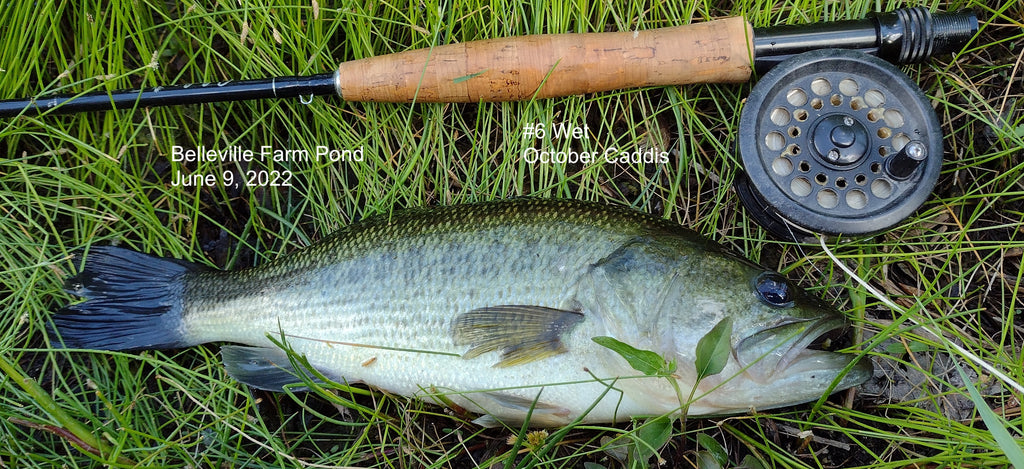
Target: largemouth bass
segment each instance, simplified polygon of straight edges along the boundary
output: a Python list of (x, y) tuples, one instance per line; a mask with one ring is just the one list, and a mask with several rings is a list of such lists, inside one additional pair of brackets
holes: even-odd
[[(338, 382), (362, 382), (377, 388), (438, 403), (451, 403), (482, 415), (479, 424), (519, 423), (530, 413), (532, 426), (558, 426), (580, 419), (585, 422), (627, 421), (630, 417), (679, 413), (684, 407), (690, 415), (725, 414), (787, 406), (816, 399), (829, 389), (840, 390), (859, 384), (871, 375), (871, 364), (854, 356), (810, 348), (815, 339), (846, 324), (841, 314), (787, 280), (674, 223), (632, 210), (576, 201), (526, 199), (403, 211), (361, 220), (311, 246), (258, 267), (231, 271), (207, 270), (179, 260), (159, 258), (116, 247), (91, 247), (80, 273), (67, 281), (66, 290), (88, 300), (64, 307), (53, 319), (58, 339), (68, 348), (119, 350), (186, 347), (209, 342), (238, 343), (221, 347), (228, 374), (248, 385), (273, 391), (300, 381), (279, 341), (283, 341), (320, 373)], [(698, 381), (694, 363), (699, 339), (727, 317), (732, 322), (731, 351), (723, 371)], [(632, 368), (622, 354), (591, 339), (603, 336), (660, 355), (677, 366), (671, 375), (647, 376)], [(694, 402), (681, 402), (697, 384)]]

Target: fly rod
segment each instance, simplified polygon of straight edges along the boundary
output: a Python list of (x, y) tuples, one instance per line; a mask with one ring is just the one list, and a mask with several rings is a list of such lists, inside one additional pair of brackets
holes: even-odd
[(307, 76), (281, 77), (63, 95), (48, 95), (0, 101), (0, 117), (44, 113), (59, 114), (228, 101), (332, 95), (351, 101), (412, 102), (456, 102), (511, 101), (557, 97), (637, 87), (747, 81), (754, 69), (761, 73), (789, 57), (811, 50), (830, 48), (859, 50), (897, 64), (916, 63), (934, 55), (959, 51), (978, 30), (978, 20), (972, 12), (932, 13), (921, 6), (872, 15), (864, 19), (755, 29), (740, 16), (681, 26), (628, 32), (546, 34), (484, 40), (426, 48), (344, 62), (334, 72)]

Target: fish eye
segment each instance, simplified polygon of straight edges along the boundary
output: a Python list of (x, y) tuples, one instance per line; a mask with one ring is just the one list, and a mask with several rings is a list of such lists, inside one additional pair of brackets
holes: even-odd
[(776, 273), (768, 272), (758, 276), (755, 281), (755, 289), (760, 300), (766, 304), (773, 307), (787, 307), (792, 306), (793, 301), (792, 294), (788, 283), (785, 278)]

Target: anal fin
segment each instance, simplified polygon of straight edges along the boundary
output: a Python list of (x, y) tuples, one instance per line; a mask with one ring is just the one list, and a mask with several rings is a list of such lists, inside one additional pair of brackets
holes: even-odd
[(491, 391), (480, 393), (483, 398), (493, 405), (498, 405), (500, 409), (486, 409), (495, 414), (504, 415), (504, 417), (497, 417), (491, 414), (487, 414), (475, 419), (473, 423), (485, 427), (495, 427), (501, 424), (522, 424), (528, 413), (530, 417), (530, 426), (539, 427), (552, 427), (566, 425), (569, 421), (570, 411), (566, 408), (557, 405), (544, 402), (537, 399), (529, 399), (502, 392)]
[[(268, 347), (254, 347), (227, 345), (221, 347), (221, 354), (226, 370), (230, 376), (242, 383), (263, 390), (281, 392), (286, 385), (302, 383), (299, 372), (294, 368), (287, 354), (283, 349)], [(314, 383), (319, 379), (313, 378)]]
[(561, 340), (561, 336), (583, 320), (583, 314), (579, 312), (546, 307), (525, 305), (504, 305), (476, 309), (458, 316), (453, 323), (452, 334), (455, 345), (460, 346), (467, 345), (471, 347), (462, 357), (470, 359), (487, 352), (501, 351), (501, 360), (493, 366), (498, 367), (509, 367), (538, 360), (566, 352), (565, 347)]

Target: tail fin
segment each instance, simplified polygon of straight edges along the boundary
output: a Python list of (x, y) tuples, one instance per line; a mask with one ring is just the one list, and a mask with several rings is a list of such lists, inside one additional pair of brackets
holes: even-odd
[(156, 257), (113, 246), (91, 247), (82, 271), (65, 282), (65, 291), (88, 300), (63, 307), (53, 318), (54, 329), (50, 331), (55, 344), (63, 343), (64, 347), (107, 350), (128, 350), (174, 348), (193, 345), (183, 337), (183, 277), (185, 273), (199, 269), (197, 265), (174, 259)]

